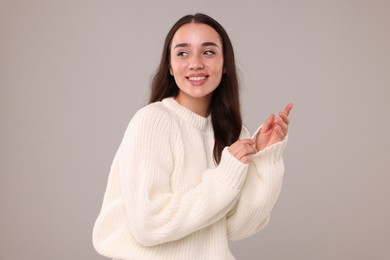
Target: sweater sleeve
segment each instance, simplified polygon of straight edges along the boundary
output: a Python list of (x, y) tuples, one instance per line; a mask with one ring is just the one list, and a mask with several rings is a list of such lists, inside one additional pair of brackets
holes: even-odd
[(221, 163), (214, 169), (207, 170), (203, 173), (201, 183), (186, 192), (174, 193), (170, 187), (170, 176), (175, 159), (172, 152), (172, 141), (175, 133), (171, 130), (172, 122), (169, 114), (158, 111), (138, 112), (130, 123), (120, 147), (120, 151), (118, 156), (122, 199), (126, 209), (130, 229), (135, 239), (144, 246), (152, 246), (180, 239), (215, 222), (224, 216), (233, 207), (239, 196), (241, 188), (245, 180), (248, 166), (239, 162), (225, 149), (222, 154)]
[(284, 170), (284, 166), (282, 154), (287, 142), (287, 138), (283, 141), (275, 144), (263, 150), (252, 156), (252, 162), (249, 164), (248, 175), (243, 186), (240, 197), (234, 208), (228, 213), (227, 218), (228, 237), (232, 240), (239, 240), (251, 236), (260, 230), (268, 224), (270, 213), (276, 201), (281, 189)]

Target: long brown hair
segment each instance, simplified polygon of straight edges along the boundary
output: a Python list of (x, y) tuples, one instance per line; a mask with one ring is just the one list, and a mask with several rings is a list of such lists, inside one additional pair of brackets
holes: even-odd
[(242, 123), (239, 100), (239, 85), (235, 62), (233, 47), (228, 35), (222, 26), (214, 19), (204, 14), (198, 13), (194, 15), (187, 15), (178, 20), (169, 31), (166, 37), (160, 63), (157, 72), (153, 78), (151, 88), (150, 103), (158, 101), (168, 97), (175, 97), (179, 94), (179, 89), (176, 84), (174, 78), (170, 73), (169, 69), (170, 61), (170, 50), (172, 38), (178, 29), (182, 26), (189, 23), (202, 23), (210, 26), (220, 35), (223, 47), (224, 71), (220, 84), (213, 92), (210, 107), (211, 118), (214, 132), (214, 136), (215, 142), (213, 152), (214, 158), (217, 163), (221, 161), (222, 150), (233, 143), (238, 139), (242, 129)]

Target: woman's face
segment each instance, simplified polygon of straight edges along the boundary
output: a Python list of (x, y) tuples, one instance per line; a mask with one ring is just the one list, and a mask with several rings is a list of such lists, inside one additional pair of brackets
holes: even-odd
[(177, 30), (171, 42), (170, 72), (174, 77), (176, 83), (180, 90), (176, 99), (180, 103), (202, 99), (210, 102), (212, 93), (218, 86), (221, 80), (223, 72), (223, 46), (219, 34), (211, 27), (205, 24), (197, 23), (192, 23), (184, 25)]

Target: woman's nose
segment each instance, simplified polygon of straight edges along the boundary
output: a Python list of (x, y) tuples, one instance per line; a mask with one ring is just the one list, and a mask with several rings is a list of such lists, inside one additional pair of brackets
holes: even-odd
[(203, 69), (204, 67), (204, 65), (201, 59), (202, 58), (196, 57), (192, 57), (191, 61), (190, 59), (190, 64), (189, 68), (193, 70)]

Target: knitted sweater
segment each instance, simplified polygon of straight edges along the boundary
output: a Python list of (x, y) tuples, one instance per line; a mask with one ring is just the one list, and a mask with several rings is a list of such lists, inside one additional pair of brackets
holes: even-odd
[[(104, 256), (120, 259), (148, 260), (157, 259), (177, 260), (205, 259), (220, 260), (235, 259), (228, 247), (228, 239), (234, 240), (246, 238), (263, 228), (268, 222), (271, 210), (280, 192), (284, 170), (282, 155), (286, 142), (285, 140), (255, 154), (250, 164), (243, 164), (229, 153), (226, 146), (223, 151), (220, 163), (216, 166), (213, 157), (214, 138), (211, 117), (203, 117), (180, 105), (172, 97), (159, 102), (153, 103), (139, 110), (132, 119), (126, 131), (122, 142), (113, 160), (101, 211), (95, 223), (93, 231), (93, 243), (96, 250)], [(244, 127), (240, 138), (250, 138), (248, 130)]]

